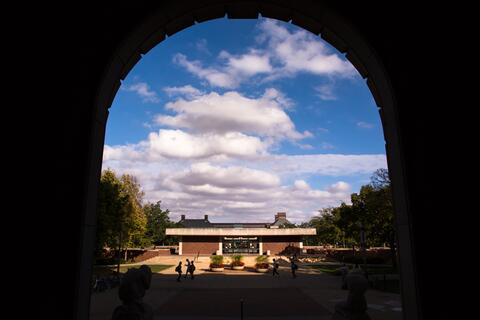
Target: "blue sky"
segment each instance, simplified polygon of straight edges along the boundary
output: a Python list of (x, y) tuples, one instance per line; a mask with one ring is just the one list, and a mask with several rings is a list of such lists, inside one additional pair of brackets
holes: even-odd
[(365, 82), (344, 56), (318, 37), (291, 24), (268, 19), (248, 20), (219, 19), (193, 26), (168, 38), (145, 55), (124, 80), (111, 108), (105, 143), (103, 168), (111, 168), (120, 173), (134, 174), (144, 188), (146, 201), (162, 201), (163, 207), (171, 210), (174, 220), (181, 214), (197, 218), (209, 213), (214, 221), (271, 221), (276, 211), (286, 211), (288, 218), (294, 222), (306, 221), (322, 208), (348, 201), (350, 193), (357, 192), (375, 170), (386, 166), (383, 133), (377, 109)]

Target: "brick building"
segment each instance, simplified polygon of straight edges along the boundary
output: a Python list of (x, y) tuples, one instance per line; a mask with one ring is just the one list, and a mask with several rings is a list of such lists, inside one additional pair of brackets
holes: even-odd
[(170, 228), (166, 229), (166, 235), (176, 236), (180, 236), (179, 247), (179, 254), (201, 254), (205, 255), (218, 254), (279, 254), (299, 250), (303, 247), (302, 236), (309, 235), (315, 235), (317, 231), (313, 228), (283, 228), (281, 227), (289, 223), (286, 217), (286, 213), (282, 212), (275, 215), (275, 219), (273, 223), (214, 223), (210, 222), (206, 214), (203, 219), (187, 219), (182, 214), (180, 222), (182, 228)]

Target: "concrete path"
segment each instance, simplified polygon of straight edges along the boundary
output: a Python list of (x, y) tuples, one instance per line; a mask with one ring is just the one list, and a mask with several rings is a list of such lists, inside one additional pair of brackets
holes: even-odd
[[(287, 320), (292, 319), (330, 319), (336, 303), (346, 299), (347, 291), (339, 289), (341, 278), (325, 274), (302, 265), (297, 272), (298, 278), (292, 279), (287, 262), (281, 262), (280, 276), (273, 277), (271, 273), (260, 274), (249, 268), (244, 271), (227, 270), (222, 273), (214, 273), (207, 270), (209, 261), (207, 256), (196, 262), (197, 270), (195, 279), (183, 279), (180, 283), (176, 282), (174, 267), (153, 275), (151, 287), (143, 300), (154, 308), (155, 319), (183, 320), (188, 319), (240, 319), (240, 306), (243, 299), (243, 319)], [(373, 320), (401, 320), (401, 306), (399, 294), (386, 293), (370, 289), (366, 295), (369, 308), (368, 312)], [(117, 289), (92, 294), (90, 316), (92, 320), (110, 319), (113, 309), (120, 304), (117, 294)], [(161, 264), (177, 264), (180, 259), (176, 257), (162, 258)], [(155, 264), (150, 259), (147, 264)]]

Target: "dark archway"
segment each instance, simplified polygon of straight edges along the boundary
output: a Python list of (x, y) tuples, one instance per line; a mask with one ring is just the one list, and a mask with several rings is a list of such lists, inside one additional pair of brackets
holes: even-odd
[(206, 0), (180, 3), (173, 1), (165, 1), (149, 14), (124, 37), (116, 50), (112, 53), (103, 77), (97, 85), (97, 90), (93, 105), (93, 116), (91, 120), (91, 130), (88, 147), (84, 201), (82, 207), (81, 253), (76, 295), (78, 303), (76, 307), (78, 319), (88, 319), (89, 289), (89, 282), (91, 271), (92, 251), (95, 233), (95, 215), (96, 197), (101, 165), (104, 135), (109, 108), (122, 80), (147, 51), (169, 36), (196, 23), (226, 16), (231, 19), (244, 18), (257, 18), (259, 13), (263, 16), (285, 21), (289, 21), (323, 38), (346, 56), (366, 80), (379, 109), (385, 135), (387, 157), (393, 186), (402, 286), (403, 312), (405, 319), (420, 319), (419, 313), (416, 274), (412, 239), (405, 159), (398, 122), (398, 105), (390, 79), (381, 59), (358, 30), (343, 16), (322, 2), (304, 1), (234, 1)]

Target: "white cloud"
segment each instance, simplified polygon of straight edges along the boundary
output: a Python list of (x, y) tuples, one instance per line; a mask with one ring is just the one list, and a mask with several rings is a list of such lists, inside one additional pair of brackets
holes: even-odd
[(359, 128), (366, 129), (371, 129), (375, 126), (372, 124), (367, 122), (359, 121), (361, 122), (357, 122), (356, 124)]
[(332, 193), (346, 193), (350, 192), (351, 188), (351, 187), (348, 183), (341, 181), (338, 182), (330, 186), (327, 190)]
[(219, 55), (220, 59), (225, 59), (227, 67), (225, 69), (229, 74), (236, 75), (243, 75), (252, 76), (261, 73), (270, 73), (273, 69), (270, 62), (268, 55), (256, 50), (252, 50), (247, 54), (237, 55), (239, 56), (232, 55), (226, 51), (221, 51)]
[(164, 87), (163, 89), (168, 96), (173, 97), (171, 96), (181, 95), (185, 96), (189, 98), (193, 98), (200, 95), (204, 94), (203, 92), (196, 88), (190, 85), (184, 85), (186, 86), (178, 87)]
[(123, 89), (127, 91), (134, 92), (135, 92), (141, 97), (143, 102), (149, 102), (156, 103), (160, 101), (158, 97), (156, 92), (151, 90), (149, 85), (147, 83), (143, 82), (139, 82), (128, 86), (124, 86)]
[(353, 76), (356, 72), (353, 66), (345, 59), (341, 59), (339, 55), (330, 51), (321, 39), (303, 30), (301, 30), (291, 33), (276, 20), (266, 19), (259, 24), (259, 29), (263, 32), (258, 38), (260, 43), (266, 43), (267, 47), (266, 51), (270, 52), (272, 60), (279, 65), (272, 74), (271, 79), (286, 76), (292, 76), (299, 72), (304, 72), (322, 75), (349, 77)]
[(159, 124), (179, 128), (185, 128), (195, 132), (223, 134), (230, 132), (243, 132), (273, 138), (278, 140), (285, 139), (297, 140), (313, 136), (310, 132), (306, 131), (302, 133), (297, 131), (294, 124), (283, 109), (291, 107), (291, 101), (275, 89), (267, 89), (264, 95), (258, 98), (248, 98), (235, 91), (219, 94), (214, 92), (196, 97), (192, 100), (180, 99), (167, 104), (165, 108), (177, 112), (175, 116), (158, 115), (154, 120)]
[(153, 160), (157, 160), (161, 158), (194, 159), (200, 159), (212, 157), (236, 157), (240, 158), (260, 156), (267, 153), (268, 144), (253, 136), (248, 136), (238, 132), (228, 132), (223, 134), (207, 133), (193, 135), (180, 130), (168, 130), (162, 129), (157, 132), (150, 133), (147, 140), (142, 141), (135, 145), (117, 146), (111, 147), (106, 145), (104, 151), (104, 160), (109, 160), (136, 159), (144, 161)]
[(234, 166), (228, 167), (215, 167), (208, 163), (197, 163), (192, 165), (189, 170), (173, 176), (172, 180), (179, 183), (190, 186), (199, 186), (206, 185), (216, 187), (229, 189), (242, 188), (253, 188), (264, 189), (278, 186), (280, 183), (280, 179), (276, 175), (263, 171), (250, 169), (245, 167)]
[(294, 187), (299, 190), (310, 190), (310, 187), (306, 181), (302, 180), (296, 180), (294, 183)]
[[(263, 76), (263, 81), (270, 81), (285, 77), (292, 77), (299, 73), (307, 73), (332, 77), (352, 77), (356, 72), (355, 68), (345, 59), (328, 48), (321, 38), (314, 36), (304, 30), (290, 32), (276, 20), (264, 19), (258, 26), (260, 33), (256, 47), (247, 48), (246, 53), (234, 54), (222, 50), (215, 65), (205, 67), (199, 60), (189, 60), (186, 55), (179, 53), (173, 56), (173, 61), (197, 77), (205, 80), (212, 86), (231, 89), (238, 87), (241, 83), (249, 80), (255, 76)], [(332, 92), (320, 93), (327, 99), (332, 99)], [(325, 87), (324, 91), (329, 89)]]
[(204, 68), (200, 61), (189, 61), (185, 55), (179, 53), (174, 56), (173, 61), (181, 66), (185, 68), (191, 73), (198, 77), (198, 78), (207, 80), (212, 86), (216, 86), (224, 88), (233, 88), (238, 86), (238, 81), (235, 77), (228, 73), (214, 68)]
[(334, 85), (331, 83), (327, 84), (326, 84), (315, 87), (314, 90), (317, 91), (317, 96), (321, 98), (323, 100), (337, 100), (337, 96), (334, 93)]
[[(164, 147), (145, 141), (136, 145), (118, 146), (105, 146), (103, 166), (112, 168), (119, 173), (130, 173), (137, 176), (146, 193), (146, 200), (153, 201), (162, 200), (162, 205), (171, 210), (175, 217), (185, 213), (190, 216), (208, 214), (216, 216), (215, 221), (271, 221), (275, 212), (286, 211), (290, 220), (295, 222), (306, 221), (321, 208), (338, 205), (343, 201), (349, 203), (351, 186), (341, 179), (324, 189), (314, 189), (304, 177), (309, 177), (315, 181), (321, 181), (323, 176), (341, 177), (370, 174), (377, 169), (386, 166), (385, 155), (275, 155), (265, 154), (254, 158), (209, 160), (209, 162), (196, 163), (192, 156), (207, 155), (207, 151), (191, 151), (198, 147), (189, 142), (173, 143), (172, 148), (191, 148), (187, 152), (179, 150), (162, 151)], [(287, 181), (294, 181), (290, 185)]]
[(364, 174), (370, 174), (379, 168), (387, 168), (387, 164), (385, 155), (381, 154), (354, 155), (334, 154), (291, 155), (278, 155), (268, 154), (255, 159), (255, 161), (247, 162), (244, 161), (243, 163), (253, 168), (260, 169), (268, 168), (277, 174), (282, 175), (291, 175), (313, 174), (323, 176), (331, 176), (335, 177), (359, 175)]
[(195, 44), (196, 49), (200, 52), (209, 55), (211, 55), (211, 53), (208, 48), (208, 44), (206, 39), (204, 38), (197, 40), (197, 42)]

